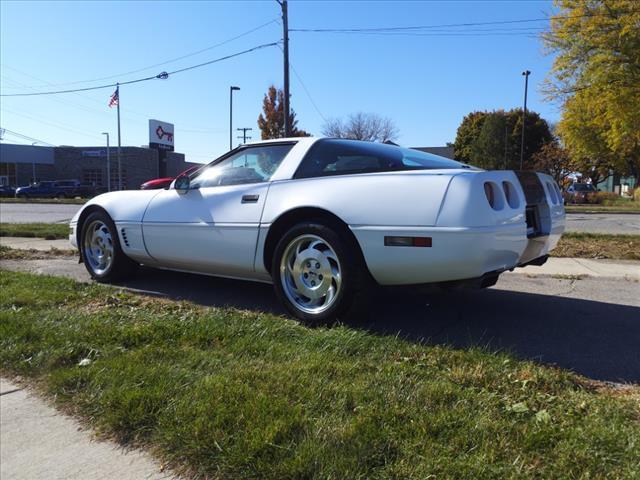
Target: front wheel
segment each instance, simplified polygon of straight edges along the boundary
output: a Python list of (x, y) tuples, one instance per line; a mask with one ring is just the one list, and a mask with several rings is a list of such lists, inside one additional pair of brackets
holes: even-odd
[(111, 282), (124, 279), (133, 274), (138, 265), (126, 256), (122, 251), (114, 223), (110, 217), (104, 212), (97, 211), (89, 215), (83, 224), (80, 245), (84, 265), (92, 278), (99, 282)]
[(363, 315), (367, 307), (371, 283), (358, 248), (341, 235), (332, 227), (320, 222), (306, 222), (295, 225), (282, 238), (275, 249), (271, 272), (276, 294), (291, 313), (304, 322), (316, 325), (338, 320), (350, 320)]

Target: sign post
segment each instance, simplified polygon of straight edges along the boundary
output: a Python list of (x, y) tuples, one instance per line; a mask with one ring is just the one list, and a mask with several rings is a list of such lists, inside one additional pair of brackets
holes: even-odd
[(151, 119), (149, 121), (149, 147), (158, 150), (158, 176), (161, 178), (167, 176), (166, 153), (168, 151), (174, 151), (174, 124)]

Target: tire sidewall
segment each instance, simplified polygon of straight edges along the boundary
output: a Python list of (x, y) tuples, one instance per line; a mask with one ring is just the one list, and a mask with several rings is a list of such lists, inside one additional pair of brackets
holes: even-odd
[[(354, 253), (347, 241), (330, 226), (316, 221), (310, 221), (297, 224), (287, 231), (275, 247), (271, 268), (271, 274), (275, 292), (278, 298), (285, 306), (290, 313), (307, 324), (314, 325), (325, 324), (341, 318), (350, 308), (354, 297), (355, 281), (358, 274)], [(311, 314), (298, 309), (285, 293), (281, 278), (280, 267), (282, 257), (288, 245), (295, 239), (304, 234), (310, 234), (318, 236), (329, 244), (336, 254), (340, 263), (342, 281), (340, 290), (333, 304), (326, 310), (318, 314)]]
[[(119, 239), (115, 225), (109, 215), (104, 212), (97, 211), (88, 215), (83, 223), (79, 246), (81, 250), (82, 257), (85, 267), (93, 279), (99, 282), (109, 282), (120, 278), (123, 273), (124, 263), (131, 262), (122, 251)], [(114, 252), (114, 258), (108, 270), (104, 273), (100, 275), (95, 272), (90, 265), (88, 260), (84, 252), (84, 242), (88, 227), (96, 220), (103, 222), (107, 226), (113, 242)]]

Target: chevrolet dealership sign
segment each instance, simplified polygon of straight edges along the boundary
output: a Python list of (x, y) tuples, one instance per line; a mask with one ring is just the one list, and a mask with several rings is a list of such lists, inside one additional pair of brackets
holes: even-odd
[(157, 120), (149, 119), (149, 144), (150, 148), (154, 148), (172, 151), (174, 150), (174, 125), (169, 123), (163, 122)]

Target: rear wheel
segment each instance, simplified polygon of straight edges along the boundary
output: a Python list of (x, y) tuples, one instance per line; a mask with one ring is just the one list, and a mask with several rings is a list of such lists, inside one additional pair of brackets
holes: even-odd
[(368, 297), (372, 286), (359, 251), (333, 227), (320, 222), (312, 222), (296, 224), (284, 235), (276, 247), (274, 254), (271, 272), (276, 294), (282, 302), (293, 315), (309, 324), (322, 324), (337, 320), (351, 320), (364, 314), (368, 305)]
[(124, 279), (132, 275), (135, 271), (138, 265), (126, 256), (121, 248), (115, 226), (112, 220), (106, 213), (98, 211), (89, 215), (83, 224), (80, 245), (84, 265), (94, 280), (101, 282), (111, 282)]

